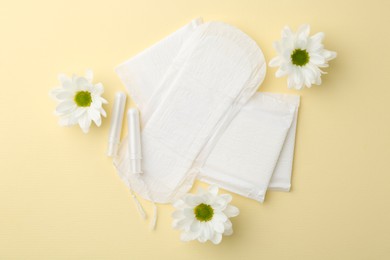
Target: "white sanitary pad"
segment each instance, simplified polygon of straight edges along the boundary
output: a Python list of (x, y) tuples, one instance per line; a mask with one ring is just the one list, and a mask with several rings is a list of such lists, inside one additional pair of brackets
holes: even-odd
[(127, 139), (123, 140), (115, 164), (121, 177), (125, 179), (135, 191), (147, 199), (163, 203), (170, 202), (190, 189), (196, 177), (242, 195), (258, 200), (263, 201), (267, 187), (289, 191), (295, 134), (296, 117), (299, 98), (281, 95), (259, 93), (250, 98), (265, 77), (265, 62), (261, 51), (252, 39), (237, 29), (223, 23), (214, 22), (202, 24), (201, 20), (197, 19), (135, 57), (119, 66), (115, 69), (141, 111), (143, 127), (142, 134), (144, 175), (131, 175), (127, 149)]

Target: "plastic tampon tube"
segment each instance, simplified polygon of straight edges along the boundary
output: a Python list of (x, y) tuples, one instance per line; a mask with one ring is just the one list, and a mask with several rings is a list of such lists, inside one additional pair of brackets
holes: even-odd
[(130, 108), (127, 113), (128, 125), (128, 135), (129, 143), (128, 141), (129, 149), (129, 157), (131, 164), (132, 173), (137, 174), (142, 173), (141, 161), (142, 157), (141, 143), (140, 126), (140, 119), (138, 110), (134, 108)]
[(111, 120), (108, 143), (107, 156), (111, 157), (115, 157), (117, 154), (120, 138), (123, 120), (124, 112), (126, 101), (126, 94), (123, 92), (117, 92), (115, 96), (112, 115)]

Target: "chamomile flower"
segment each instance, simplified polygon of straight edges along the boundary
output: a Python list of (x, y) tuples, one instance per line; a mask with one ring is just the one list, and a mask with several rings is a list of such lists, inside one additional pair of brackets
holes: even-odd
[(203, 243), (209, 240), (215, 244), (219, 244), (222, 239), (222, 235), (229, 235), (233, 234), (232, 223), (229, 218), (237, 216), (239, 213), (239, 209), (229, 204), (232, 199), (231, 195), (227, 194), (218, 195), (218, 188), (215, 186), (210, 186), (208, 190), (199, 189), (197, 194), (188, 194), (172, 204), (177, 210), (172, 214), (173, 220), (173, 228), (178, 229), (182, 231), (181, 238), (182, 241), (186, 241), (197, 240)]
[(309, 88), (314, 84), (319, 85), (321, 84), (321, 74), (324, 74), (322, 68), (328, 67), (328, 62), (337, 56), (336, 52), (331, 51), (324, 49), (322, 42), (325, 33), (320, 32), (312, 36), (309, 36), (310, 30), (310, 25), (302, 25), (295, 34), (289, 27), (285, 27), (282, 31), (282, 36), (281, 40), (274, 43), (274, 47), (279, 55), (270, 61), (269, 66), (274, 67), (279, 67), (275, 74), (278, 77), (288, 76), (288, 88), (302, 89), (304, 85)]
[(56, 113), (59, 117), (59, 124), (62, 126), (70, 126), (78, 124), (84, 133), (88, 133), (92, 120), (97, 126), (101, 126), (101, 116), (106, 116), (106, 111), (101, 107), (108, 102), (101, 96), (104, 90), (102, 83), (92, 84), (93, 74), (92, 70), (87, 70), (85, 76), (85, 77), (74, 75), (70, 78), (65, 75), (61, 74), (58, 77), (62, 86), (51, 91), (51, 95), (60, 102), (56, 108)]

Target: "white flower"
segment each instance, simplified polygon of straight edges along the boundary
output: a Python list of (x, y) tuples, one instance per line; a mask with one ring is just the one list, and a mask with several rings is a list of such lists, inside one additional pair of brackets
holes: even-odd
[(218, 245), (222, 239), (222, 235), (230, 235), (233, 233), (232, 224), (229, 218), (237, 216), (239, 213), (239, 209), (229, 204), (232, 199), (231, 195), (227, 194), (218, 195), (218, 187), (214, 186), (210, 186), (208, 190), (199, 189), (197, 194), (187, 194), (173, 204), (176, 210), (172, 215), (173, 219), (173, 228), (182, 230), (181, 239), (183, 241), (197, 240), (203, 243), (209, 240)]
[(320, 69), (328, 66), (328, 61), (335, 58), (337, 54), (335, 52), (324, 49), (322, 42), (325, 33), (320, 32), (312, 36), (309, 36), (310, 30), (310, 25), (302, 25), (295, 34), (293, 33), (289, 27), (285, 27), (282, 31), (282, 39), (278, 42), (274, 42), (274, 47), (279, 55), (272, 59), (269, 64), (272, 67), (280, 67), (275, 74), (277, 78), (288, 75), (288, 88), (292, 88), (301, 89), (304, 85), (309, 88), (314, 84), (321, 85), (321, 74), (325, 73)]
[(93, 74), (92, 70), (87, 70), (84, 78), (74, 75), (70, 78), (65, 75), (61, 74), (58, 77), (62, 86), (51, 91), (52, 96), (60, 102), (56, 108), (56, 114), (60, 116), (59, 124), (62, 126), (69, 126), (79, 124), (79, 125), (84, 133), (88, 133), (92, 121), (94, 121), (97, 126), (101, 126), (101, 115), (106, 117), (106, 113), (102, 106), (108, 102), (101, 96), (104, 90), (102, 83), (92, 84)]

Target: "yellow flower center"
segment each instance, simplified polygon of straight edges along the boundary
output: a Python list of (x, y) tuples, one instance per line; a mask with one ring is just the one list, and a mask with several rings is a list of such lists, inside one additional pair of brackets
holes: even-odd
[(74, 99), (75, 103), (80, 107), (89, 107), (91, 105), (92, 101), (91, 93), (87, 91), (78, 91), (75, 96)]
[(201, 204), (200, 204), (194, 208), (194, 212), (196, 219), (202, 222), (206, 222), (211, 220), (213, 216), (214, 212), (213, 208), (209, 205), (203, 203)]
[(302, 49), (296, 49), (292, 52), (291, 56), (291, 60), (293, 64), (299, 66), (303, 66), (307, 64), (309, 62), (310, 58), (309, 54), (306, 50)]

